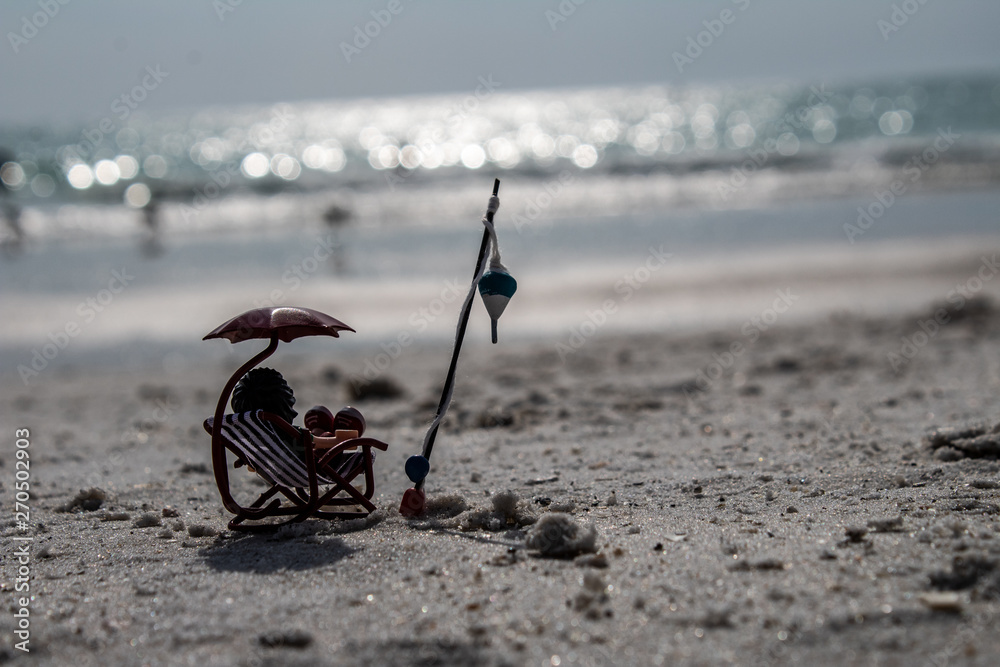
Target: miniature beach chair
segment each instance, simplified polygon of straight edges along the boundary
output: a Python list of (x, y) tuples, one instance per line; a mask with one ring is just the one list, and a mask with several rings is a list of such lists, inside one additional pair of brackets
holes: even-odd
[[(388, 444), (372, 438), (354, 437), (356, 432), (347, 432), (347, 439), (315, 436), (304, 429), (296, 428), (277, 416), (264, 411), (224, 415), (221, 430), (222, 445), (236, 456), (234, 467), (246, 466), (272, 486), (247, 508), (237, 505), (229, 489), (219, 489), (225, 499), (233, 502), (236, 516), (229, 522), (229, 528), (235, 530), (269, 530), (280, 524), (243, 524), (248, 520), (258, 520), (276, 516), (292, 516), (286, 523), (298, 522), (310, 517), (331, 519), (365, 517), (377, 508), (371, 501), (374, 490), (373, 462), (376, 456), (372, 449), (387, 450)], [(301, 458), (289, 445), (282, 432), (300, 441), (305, 453)], [(205, 430), (212, 434), (214, 417), (204, 421)], [(363, 472), (364, 492), (353, 484)], [(281, 497), (266, 503), (280, 493), (288, 503), (283, 503)]]
[[(349, 437), (320, 437), (295, 427), (276, 415), (262, 411), (225, 415), (226, 405), (238, 380), (276, 351), (279, 341), (289, 342), (303, 336), (339, 336), (340, 331), (354, 331), (351, 327), (326, 314), (306, 307), (259, 307), (233, 318), (206, 335), (204, 339), (223, 338), (235, 343), (253, 339), (269, 340), (267, 347), (237, 369), (229, 379), (220, 395), (213, 418), (207, 419), (203, 425), (212, 436), (212, 460), (216, 482), (224, 507), (235, 516), (229, 523), (229, 529), (249, 531), (273, 530), (279, 524), (267, 523), (243, 524), (276, 516), (291, 516), (285, 523), (299, 522), (313, 516), (326, 519), (365, 517), (377, 508), (371, 501), (374, 492), (373, 449), (387, 450), (388, 444), (371, 438)], [(236, 456), (234, 467), (246, 465), (272, 486), (250, 505), (244, 507), (237, 502), (230, 487), (227, 450)], [(278, 433), (284, 433), (300, 443), (304, 452), (301, 459)], [(365, 484), (363, 493), (352, 483), (363, 471)], [(361, 452), (349, 453), (360, 446)], [(317, 457), (317, 450), (325, 450)]]

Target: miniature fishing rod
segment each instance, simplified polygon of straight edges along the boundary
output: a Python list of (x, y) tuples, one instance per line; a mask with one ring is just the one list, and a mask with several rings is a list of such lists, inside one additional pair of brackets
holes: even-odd
[[(516, 289), (516, 282), (508, 273), (500, 261), (499, 250), (493, 223), (495, 214), (499, 207), (499, 179), (495, 179), (493, 190), (483, 221), (485, 227), (470, 290), (462, 306), (452, 357), (435, 417), (425, 437), (421, 454), (409, 457), (404, 468), (408, 477), (415, 485), (405, 492), (400, 507), (400, 513), (406, 516), (417, 516), (423, 513), (425, 506), (424, 483), (429, 470), (429, 462), (438, 430), (452, 399), (458, 359), (467, 327), (475, 292), (478, 287), (491, 318), (492, 343), (497, 343), (497, 320)], [(487, 254), (492, 244), (492, 250), (489, 271), (484, 271)]]

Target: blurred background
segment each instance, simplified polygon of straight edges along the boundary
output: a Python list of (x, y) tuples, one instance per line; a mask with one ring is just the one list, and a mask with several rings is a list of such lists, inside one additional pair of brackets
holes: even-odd
[[(0, 47), (0, 274), (4, 307), (0, 353), (8, 380), (34, 386), (52, 366), (109, 364), (177, 371), (230, 351), (198, 341), (220, 322), (257, 305), (304, 305), (331, 313), (359, 330), (352, 345), (389, 343), (405, 332), (425, 341), (450, 337), (479, 243), (481, 217), (495, 177), (502, 181), (498, 229), (506, 263), (522, 287), (501, 323), (501, 336), (563, 341), (610, 301), (615, 307), (599, 325), (604, 331), (665, 331), (734, 326), (771, 305), (776, 290), (791, 290), (798, 297), (783, 322), (841, 310), (871, 314), (905, 311), (946, 297), (956, 276), (975, 275), (980, 255), (1000, 246), (1000, 39), (1000, 4), (965, 0), (923, 3), (911, 0), (636, 2), (559, 1), (491, 3), (391, 0), (334, 3), (237, 0), (85, 3), (38, 0), (4, 2), (0, 9), (5, 44)], [(488, 341), (488, 320), (480, 311), (469, 336)]]

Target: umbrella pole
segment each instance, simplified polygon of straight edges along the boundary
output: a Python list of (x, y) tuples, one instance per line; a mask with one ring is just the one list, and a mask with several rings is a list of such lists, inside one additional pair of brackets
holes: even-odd
[[(429, 461), (440, 423), (449, 405), (455, 380), (458, 358), (462, 345), (474, 299), (470, 298), (466, 300), (459, 318), (459, 324), (452, 357), (433, 424), (426, 437), (422, 453), (423, 458)], [(480, 275), (490, 243), (490, 233), (488, 227), (484, 232), (473, 277), (472, 291), (476, 288), (476, 282)], [(409, 507), (414, 516), (423, 512), (423, 498), (422, 491), (426, 477), (419, 480), (411, 490), (419, 494), (419, 507)], [(404, 496), (401, 511), (410, 503), (416, 503), (409, 490)], [(500, 184), (499, 179), (495, 179), (492, 195), (497, 197)], [(494, 211), (488, 209), (486, 215), (487, 220), (492, 224), (494, 216)]]
[(230, 378), (220, 396), (213, 419), (212, 436), (212, 449), (213, 469), (224, 507), (232, 513), (239, 515), (241, 509), (232, 496), (229, 487), (226, 451), (221, 432), (223, 417), (228, 400), (237, 382), (249, 371), (274, 353), (279, 343), (279, 335), (275, 333), (270, 336), (270, 342), (266, 348), (241, 366)]

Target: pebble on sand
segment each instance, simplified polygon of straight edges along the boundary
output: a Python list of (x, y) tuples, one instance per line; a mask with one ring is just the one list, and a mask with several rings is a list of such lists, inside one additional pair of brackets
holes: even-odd
[(138, 528), (152, 527), (161, 525), (161, 518), (155, 512), (145, 512), (133, 522), (133, 525)]
[(391, 378), (377, 378), (369, 382), (364, 383), (346, 382), (345, 387), (351, 402), (359, 402), (367, 400), (392, 400), (403, 396), (405, 392), (401, 385)]
[(513, 528), (521, 528), (534, 524), (537, 519), (535, 515), (527, 511), (526, 506), (515, 492), (509, 490), (494, 494), (491, 498), (492, 509), (480, 508), (471, 510), (458, 518), (458, 527), (463, 530), (477, 530), (498, 531)]
[(78, 508), (87, 511), (95, 511), (101, 507), (107, 498), (106, 492), (99, 488), (95, 487), (90, 487), (92, 488), (80, 490), (72, 500), (59, 508), (62, 512), (70, 512)]
[(609, 594), (611, 590), (602, 577), (596, 573), (588, 572), (581, 579), (582, 588), (573, 599), (573, 610), (584, 612), (586, 617), (592, 620), (597, 620), (601, 618), (609, 618), (613, 616), (613, 612), (610, 606), (610, 598)]
[(258, 637), (258, 643), (264, 647), (273, 648), (283, 647), (296, 648), (304, 648), (308, 646), (313, 642), (313, 638), (310, 634), (300, 630), (294, 630), (290, 631), (285, 631), (269, 632), (262, 634)]
[(610, 563), (604, 553), (599, 552), (595, 554), (587, 554), (579, 556), (574, 559), (574, 564), (579, 567), (590, 567), (600, 569), (605, 569), (609, 567)]
[(492, 496), (491, 501), (493, 505), (494, 511), (498, 512), (508, 519), (515, 519), (518, 513), (518, 506), (519, 498), (514, 492), (510, 490), (498, 493)]
[(880, 519), (872, 519), (867, 522), (867, 527), (875, 532), (900, 532), (903, 528), (903, 518), (901, 515), (896, 517)]
[(218, 531), (214, 528), (210, 526), (202, 524), (193, 524), (188, 526), (188, 534), (192, 537), (209, 537), (218, 535)]
[(963, 606), (959, 594), (952, 592), (930, 592), (919, 595), (919, 601), (929, 608), (934, 611), (953, 613), (961, 613)]
[(542, 557), (561, 558), (571, 558), (584, 553), (593, 553), (597, 551), (597, 530), (591, 525), (584, 527), (570, 516), (562, 513), (549, 513), (542, 516), (540, 520), (532, 527), (527, 536), (526, 545), (529, 550), (537, 551)]
[(868, 532), (868, 528), (859, 526), (847, 526), (845, 530), (846, 541), (852, 543), (863, 543)]

